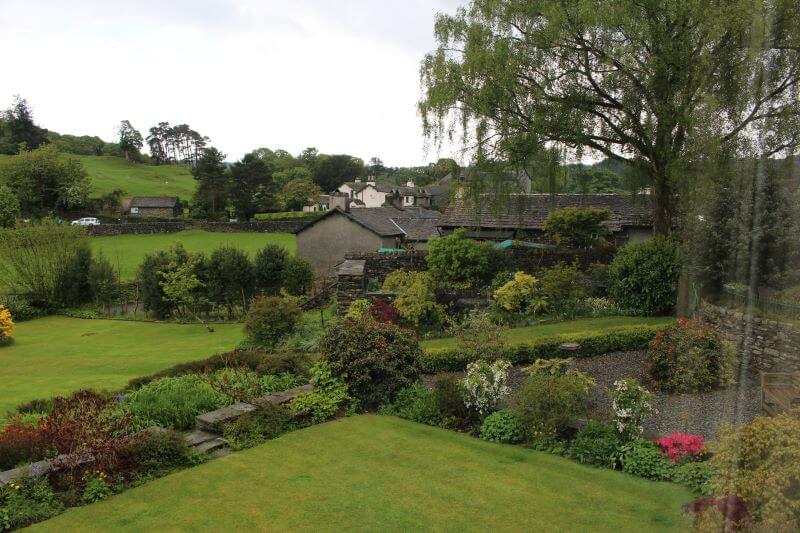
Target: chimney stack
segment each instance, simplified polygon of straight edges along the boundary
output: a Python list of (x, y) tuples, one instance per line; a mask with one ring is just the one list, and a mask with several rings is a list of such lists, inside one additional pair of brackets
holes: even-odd
[(329, 204), (329, 210), (338, 209), (344, 212), (349, 212), (350, 208), (350, 203), (351, 199), (347, 193), (337, 192), (330, 195)]

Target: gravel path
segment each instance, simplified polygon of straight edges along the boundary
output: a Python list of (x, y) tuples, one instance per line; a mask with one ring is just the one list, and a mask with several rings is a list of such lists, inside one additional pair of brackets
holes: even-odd
[[(628, 377), (634, 377), (655, 395), (654, 405), (658, 412), (650, 416), (645, 424), (646, 437), (653, 437), (675, 432), (701, 433), (708, 440), (715, 440), (721, 423), (733, 423), (736, 419), (737, 405), (741, 404), (740, 421), (750, 421), (760, 413), (760, 387), (757, 375), (747, 373), (742, 381), (743, 387), (737, 385), (700, 394), (670, 394), (659, 392), (646, 378), (646, 368), (645, 352), (614, 352), (605, 355), (574, 360), (573, 366), (593, 377), (597, 383), (590, 396), (589, 405), (589, 417), (601, 419), (608, 418), (610, 414), (610, 400), (606, 391), (616, 380)], [(509, 382), (513, 392), (524, 383), (525, 376), (520, 367), (514, 367), (509, 374)], [(423, 382), (430, 387), (438, 376), (463, 376), (463, 372), (423, 376)], [(736, 400), (740, 393), (743, 399), (741, 403)]]

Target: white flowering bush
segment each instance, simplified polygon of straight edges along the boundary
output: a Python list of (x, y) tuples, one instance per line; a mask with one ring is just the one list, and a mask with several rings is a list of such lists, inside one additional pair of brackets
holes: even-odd
[(484, 360), (480, 360), (470, 363), (467, 367), (467, 372), (462, 384), (465, 391), (465, 405), (469, 408), (474, 409), (483, 416), (497, 409), (500, 400), (509, 394), (508, 379), (508, 372), (511, 367), (510, 362), (503, 360), (497, 360), (491, 363)]
[(652, 405), (653, 395), (632, 378), (614, 381), (613, 389), (609, 392), (612, 402), (613, 422), (621, 436), (626, 439), (632, 439), (640, 436), (643, 431), (643, 423), (645, 418), (652, 413), (656, 412)]

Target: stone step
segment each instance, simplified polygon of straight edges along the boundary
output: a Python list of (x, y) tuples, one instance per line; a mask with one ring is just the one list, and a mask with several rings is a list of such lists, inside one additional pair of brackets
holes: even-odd
[(312, 392), (315, 387), (311, 384), (307, 384), (301, 386), (295, 387), (291, 389), (273, 394), (269, 396), (255, 400), (259, 404), (269, 403), (279, 405), (285, 403), (298, 396), (308, 394)]
[(219, 433), (223, 424), (234, 420), (242, 415), (255, 409), (254, 405), (246, 403), (238, 403), (210, 412), (196, 416), (196, 426), (198, 430), (215, 433)]
[(227, 441), (220, 437), (202, 443), (194, 447), (195, 450), (201, 452), (210, 452), (217, 449), (225, 447), (227, 445)]
[(218, 438), (218, 435), (200, 430), (195, 430), (183, 434), (186, 442), (188, 446), (193, 447), (211, 440)]

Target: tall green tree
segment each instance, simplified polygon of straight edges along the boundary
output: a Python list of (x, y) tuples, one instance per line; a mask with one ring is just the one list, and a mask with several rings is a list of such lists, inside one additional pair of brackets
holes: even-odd
[(677, 209), (675, 201), (684, 167), (701, 155), (705, 147), (739, 143), (769, 122), (769, 133), (760, 140), (764, 157), (800, 144), (800, 99), (796, 98), (800, 74), (800, 9), (796, 0), (570, 0), (474, 0), (453, 15), (440, 15), (436, 22), (437, 49), (424, 58), (420, 74), (425, 92), (419, 104), (425, 132), (442, 141), (460, 125), (468, 141), (474, 141), (479, 153), (522, 163), (535, 145), (558, 143), (579, 153), (587, 151), (638, 166), (650, 177), (654, 201), (654, 230), (660, 235), (668, 232)]
[(140, 157), (140, 151), (143, 146), (144, 142), (142, 135), (137, 129), (133, 127), (129, 120), (123, 120), (118, 129), (118, 144), (123, 153), (126, 160), (138, 160)]
[(325, 192), (330, 192), (336, 189), (346, 181), (350, 181), (365, 174), (365, 166), (361, 159), (346, 154), (330, 155), (318, 155), (315, 159), (313, 170), (315, 183)]
[(272, 176), (274, 168), (270, 161), (259, 157), (253, 153), (248, 153), (231, 167), (231, 188), (230, 195), (237, 214), (245, 218), (250, 218), (259, 210), (272, 205), (277, 206), (276, 193)]
[(191, 170), (192, 175), (197, 182), (194, 198), (195, 206), (204, 209), (211, 218), (216, 218), (218, 213), (224, 208), (230, 185), (230, 177), (227, 166), (224, 162), (227, 155), (212, 147), (205, 150)]
[(319, 187), (310, 180), (297, 179), (291, 181), (284, 186), (280, 196), (284, 209), (288, 211), (297, 211), (301, 210), (309, 199), (321, 194)]
[(26, 99), (16, 94), (12, 106), (3, 113), (0, 119), (0, 153), (15, 154), (19, 152), (21, 144), (28, 149), (34, 149), (47, 142), (47, 130), (36, 125), (34, 121), (32, 111)]

